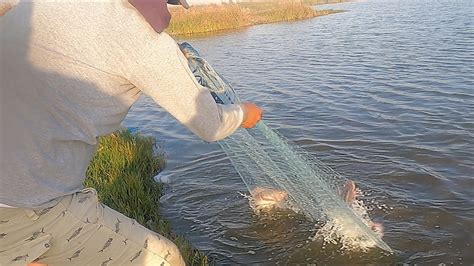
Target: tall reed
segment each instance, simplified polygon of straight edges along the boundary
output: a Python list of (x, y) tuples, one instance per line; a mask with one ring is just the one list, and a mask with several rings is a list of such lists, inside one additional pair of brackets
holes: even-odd
[(200, 6), (192, 7), (188, 10), (181, 8), (175, 8), (171, 9), (172, 17), (171, 23), (167, 30), (167, 32), (173, 35), (190, 34), (196, 33), (211, 32), (222, 30), (231, 29), (251, 25), (251, 20), (249, 14), (238, 5), (210, 5), (208, 6)]
[(337, 12), (333, 10), (327, 10), (319, 11), (304, 3), (291, 0), (288, 1), (282, 0), (278, 2), (266, 3), (248, 3), (196, 6), (186, 10), (182, 8), (171, 8), (172, 18), (171, 23), (167, 31), (170, 35), (185, 35), (199, 33), (213, 32), (223, 30), (233, 29), (247, 26), (265, 23), (305, 19)]

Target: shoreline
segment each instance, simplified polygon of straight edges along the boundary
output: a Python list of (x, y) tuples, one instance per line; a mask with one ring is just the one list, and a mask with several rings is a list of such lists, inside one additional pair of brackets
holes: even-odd
[(343, 10), (337, 10), (331, 9), (319, 10), (312, 8), (315, 5), (346, 2), (348, 1), (324, 1), (312, 0), (304, 1), (302, 2), (253, 3), (227, 4), (217, 5), (195, 6), (187, 10), (180, 7), (170, 8), (172, 18), (169, 27), (165, 31), (170, 35), (174, 37), (185, 37), (196, 35), (205, 35), (225, 31), (234, 30), (256, 25), (280, 22), (287, 22), (308, 19), (343, 12)]

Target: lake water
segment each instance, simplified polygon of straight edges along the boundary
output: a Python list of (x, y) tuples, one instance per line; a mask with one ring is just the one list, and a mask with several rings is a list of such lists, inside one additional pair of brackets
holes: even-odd
[(319, 7), (344, 9), (348, 12), (303, 21), (262, 25), (210, 36), (187, 39), (217, 70), (227, 78), (244, 100), (254, 102), (264, 107), (266, 123), (300, 147), (326, 163), (346, 177), (355, 181), (363, 192), (362, 199), (368, 205), (370, 215), (385, 226), (384, 240), (396, 251), (392, 256), (374, 250), (366, 253), (342, 251), (307, 240), (315, 234), (311, 224), (300, 217), (291, 216), (275, 220), (262, 219), (253, 214), (246, 199), (238, 192), (246, 193), (246, 187), (218, 145), (203, 143), (146, 97), (142, 97), (132, 108), (124, 123), (127, 127), (138, 127), (143, 134), (155, 136), (166, 153), (167, 164), (165, 173), (171, 181), (164, 197), (162, 211), (172, 223), (175, 231), (186, 236), (194, 245), (220, 264), (275, 264), (316, 263), (326, 264), (359, 263), (438, 263), (470, 265), (474, 263), (474, 13), (474, 2), (470, 0), (450, 1), (378, 1), (374, 0)]

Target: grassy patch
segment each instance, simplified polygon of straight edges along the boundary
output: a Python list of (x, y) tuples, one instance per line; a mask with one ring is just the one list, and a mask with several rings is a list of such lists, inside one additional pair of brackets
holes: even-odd
[(154, 152), (155, 142), (153, 138), (130, 133), (126, 131), (121, 131), (100, 139), (99, 147), (87, 171), (86, 187), (94, 187), (98, 192), (101, 202), (131, 218), (150, 229), (168, 238), (177, 244), (188, 265), (208, 265), (207, 257), (195, 249), (183, 238), (172, 233), (169, 222), (163, 219), (159, 213), (159, 199), (162, 194), (162, 185), (154, 182), (153, 177), (164, 165), (163, 156)]
[(279, 1), (281, 2), (263, 3), (248, 3), (194, 6), (187, 10), (183, 8), (171, 8), (172, 19), (170, 25), (166, 31), (172, 35), (185, 35), (219, 31), (238, 28), (253, 25), (266, 23), (306, 19), (338, 12), (334, 10), (316, 10), (306, 3), (289, 1)]
[(200, 6), (192, 7), (187, 10), (183, 8), (174, 8), (170, 9), (172, 16), (171, 22), (166, 31), (172, 35), (182, 35), (198, 33), (213, 32), (222, 30), (231, 29), (252, 25), (249, 15), (240, 7), (236, 5), (211, 5), (207, 6)]

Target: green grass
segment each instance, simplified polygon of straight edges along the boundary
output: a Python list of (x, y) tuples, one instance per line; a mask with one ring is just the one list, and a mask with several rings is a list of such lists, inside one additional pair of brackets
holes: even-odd
[(248, 3), (194, 6), (187, 10), (179, 7), (170, 9), (172, 16), (171, 22), (166, 32), (173, 36), (195, 34), (220, 31), (238, 28), (253, 25), (266, 23), (306, 19), (338, 12), (334, 10), (315, 10), (309, 4), (289, 0), (269, 3)]
[(87, 171), (86, 187), (94, 187), (97, 191), (101, 202), (131, 218), (150, 229), (172, 240), (179, 248), (188, 265), (209, 265), (207, 257), (195, 249), (183, 237), (172, 234), (169, 222), (163, 219), (159, 212), (159, 199), (162, 195), (163, 186), (153, 181), (153, 176), (164, 167), (163, 154), (156, 154), (154, 150), (155, 142), (153, 138), (130, 133), (126, 131), (121, 131), (106, 137), (101, 137), (98, 149)]

